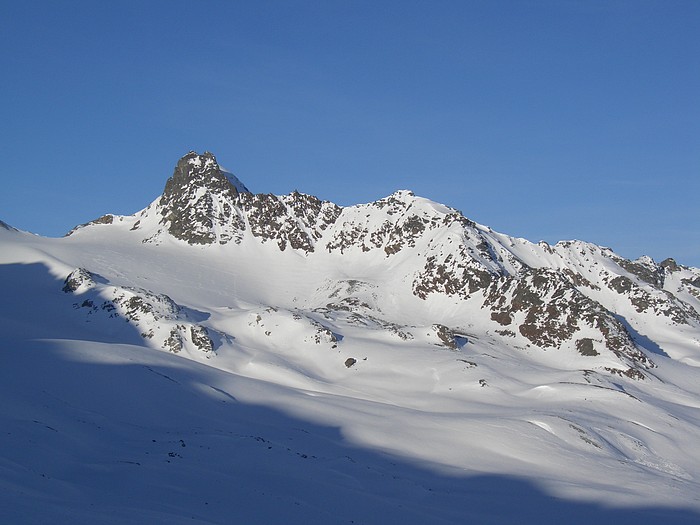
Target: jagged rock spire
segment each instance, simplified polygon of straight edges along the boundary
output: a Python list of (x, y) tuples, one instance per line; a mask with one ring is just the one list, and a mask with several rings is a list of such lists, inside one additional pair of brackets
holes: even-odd
[(169, 232), (175, 237), (193, 244), (209, 244), (215, 241), (217, 237), (214, 228), (214, 224), (221, 221), (219, 215), (223, 215), (230, 219), (233, 203), (240, 193), (249, 193), (246, 187), (234, 176), (222, 170), (213, 154), (209, 152), (201, 154), (191, 151), (179, 160), (172, 176), (168, 180), (159, 203), (160, 212), (162, 216), (161, 222), (167, 226)]

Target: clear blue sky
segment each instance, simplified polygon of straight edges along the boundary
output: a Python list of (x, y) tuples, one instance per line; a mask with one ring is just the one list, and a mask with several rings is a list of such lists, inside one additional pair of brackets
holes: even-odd
[(468, 218), (530, 241), (580, 239), (608, 246), (630, 259), (645, 254), (700, 266), (700, 0), (346, 1), (37, 1), (15, 2), (0, 0), (0, 220), (41, 235), (60, 236), (73, 226), (106, 213), (132, 214), (159, 196), (178, 158), (190, 150), (210, 150), (253, 191), (285, 194), (295, 189), (344, 205), (373, 201), (403, 187), (461, 210)]

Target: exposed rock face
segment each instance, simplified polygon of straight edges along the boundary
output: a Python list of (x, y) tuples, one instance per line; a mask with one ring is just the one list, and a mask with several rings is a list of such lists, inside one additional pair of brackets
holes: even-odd
[(466, 344), (467, 340), (465, 336), (457, 334), (453, 329), (441, 324), (434, 324), (432, 327), (440, 343), (439, 344), (453, 350), (457, 350)]
[(388, 197), (372, 203), (345, 209), (339, 223), (326, 243), (326, 248), (329, 253), (338, 252), (343, 253), (354, 248), (359, 248), (364, 252), (381, 249), (387, 256), (394, 255), (403, 249), (415, 247), (416, 240), (422, 237), (425, 233), (441, 226), (441, 216), (426, 214), (425, 210), (413, 209), (413, 193), (406, 191), (400, 191)]
[(322, 237), (324, 231), (338, 219), (341, 208), (329, 202), (323, 202), (312, 196), (295, 192), (287, 196), (279, 197), (269, 194), (241, 195), (237, 203), (245, 217), (245, 221), (248, 225), (252, 234), (262, 242), (274, 241), (283, 252), (287, 247), (309, 253), (314, 251), (316, 241)]
[(443, 258), (439, 255), (430, 255), (427, 259), (425, 266), (413, 282), (413, 292), (419, 297), (425, 299), (430, 293), (439, 293), (458, 296), (464, 299), (469, 299), (473, 293), (487, 288), (494, 278), (498, 278), (499, 274), (470, 258), (456, 257), (450, 254)]
[(77, 268), (68, 275), (64, 282), (63, 291), (81, 298), (74, 304), (74, 308), (85, 311), (88, 318), (97, 317), (103, 319), (123, 319), (139, 332), (140, 336), (151, 345), (176, 353), (184, 349), (194, 352), (210, 353), (214, 351), (214, 345), (206, 328), (189, 320), (186, 312), (167, 295), (154, 293), (144, 289), (112, 286), (97, 282), (95, 276), (83, 268)]
[(107, 214), (102, 216), (87, 223), (81, 224), (71, 229), (65, 236), (67, 237), (73, 234), (80, 229), (88, 226), (99, 225), (106, 225), (113, 224), (114, 220), (114, 216), (110, 214)]
[(609, 287), (621, 295), (627, 297), (631, 303), (640, 314), (651, 310), (657, 315), (664, 316), (669, 318), (678, 324), (688, 324), (692, 319), (700, 322), (700, 315), (689, 305), (677, 300), (671, 293), (657, 287), (651, 290), (646, 289), (628, 277), (624, 276), (618, 276), (607, 281)]
[(643, 281), (658, 287), (663, 287), (665, 276), (664, 268), (660, 265), (656, 265), (652, 259), (648, 257), (643, 257), (635, 261), (631, 261), (618, 257), (612, 258), (617, 264)]
[[(485, 297), (484, 306), (491, 311), (491, 319), (505, 326), (511, 326), (534, 345), (543, 349), (560, 347), (572, 341), (581, 355), (594, 357), (601, 353), (596, 347), (611, 352), (632, 369), (644, 369), (655, 366), (635, 345), (625, 327), (603, 306), (587, 297), (556, 271), (541, 268), (530, 270), (521, 276), (504, 278), (493, 282)], [(578, 335), (583, 329), (589, 334), (592, 330), (597, 334), (595, 339)]]
[(91, 273), (83, 268), (77, 268), (67, 276), (64, 282), (63, 291), (66, 293), (72, 293), (85, 291), (95, 286), (95, 282)]
[(282, 197), (269, 194), (253, 194), (236, 178), (222, 170), (211, 153), (198, 154), (191, 152), (179, 160), (172, 177), (167, 181), (164, 192), (158, 203), (158, 212), (161, 222), (172, 236), (193, 245), (240, 243), (247, 229), (262, 242), (274, 241), (282, 251), (289, 247), (309, 253), (314, 251), (315, 242), (322, 236), (324, 230), (335, 221), (341, 211), (338, 206), (298, 192)]
[(676, 262), (673, 258), (667, 258), (659, 264), (659, 268), (660, 267), (671, 273), (681, 270), (681, 268)]
[(242, 220), (234, 205), (240, 192), (234, 183), (222, 170), (211, 153), (206, 152), (202, 155), (191, 152), (179, 160), (172, 177), (166, 183), (164, 192), (159, 202), (159, 212), (162, 217), (161, 221), (171, 235), (190, 244), (210, 244), (219, 240), (223, 243), (228, 242), (235, 231), (242, 229), (243, 225)]

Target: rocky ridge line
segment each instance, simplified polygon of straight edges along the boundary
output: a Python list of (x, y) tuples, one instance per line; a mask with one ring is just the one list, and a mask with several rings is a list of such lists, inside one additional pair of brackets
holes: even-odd
[[(459, 211), (422, 199), (405, 190), (372, 203), (344, 208), (295, 191), (290, 195), (253, 194), (234, 177), (223, 171), (212, 154), (191, 152), (181, 158), (156, 205), (140, 213), (143, 218), (154, 210), (160, 229), (143, 242), (156, 242), (167, 234), (192, 246), (239, 245), (248, 234), (259, 243), (275, 243), (281, 252), (290, 249), (309, 257), (320, 251), (336, 257), (371, 257), (374, 265), (378, 256), (387, 261), (397, 258), (412, 261), (405, 277), (413, 295), (427, 302), (433, 296), (444, 296), (478, 304), (496, 333), (521, 340), (542, 350), (567, 348), (593, 361), (614, 355), (621, 367), (607, 370), (640, 380), (655, 364), (640, 348), (629, 328), (633, 327), (632, 317), (639, 315), (639, 327), (648, 318), (662, 319), (670, 326), (683, 325), (699, 329), (700, 271), (682, 267), (670, 258), (658, 265), (648, 257), (630, 262), (608, 250), (578, 241), (536, 245), (500, 235), (467, 219)], [(396, 327), (392, 322), (351, 292), (340, 300), (331, 300), (321, 309), (353, 322)], [(436, 321), (442, 341), (454, 342), (459, 335), (460, 327), (447, 327)], [(115, 217), (107, 215), (89, 224), (93, 226), (113, 224)], [(526, 260), (518, 256), (519, 243), (535, 256)], [(141, 227), (138, 220), (131, 229), (138, 232)]]

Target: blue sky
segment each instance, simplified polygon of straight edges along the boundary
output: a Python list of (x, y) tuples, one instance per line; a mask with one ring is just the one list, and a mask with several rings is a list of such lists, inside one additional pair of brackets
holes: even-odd
[(13, 2), (0, 0), (0, 143), (2, 149), (0, 219), (16, 227), (44, 235), (61, 236), (73, 226), (106, 213), (132, 214), (159, 196), (178, 158), (190, 150), (214, 152), (222, 165), (236, 174), (252, 191), (285, 194), (295, 189), (344, 205), (372, 201), (404, 188), (459, 209), (469, 218), (503, 232), (532, 240), (580, 239), (607, 246), (630, 259), (645, 254), (700, 267), (700, 3), (694, 0), (350, 1), (229, 1)]

